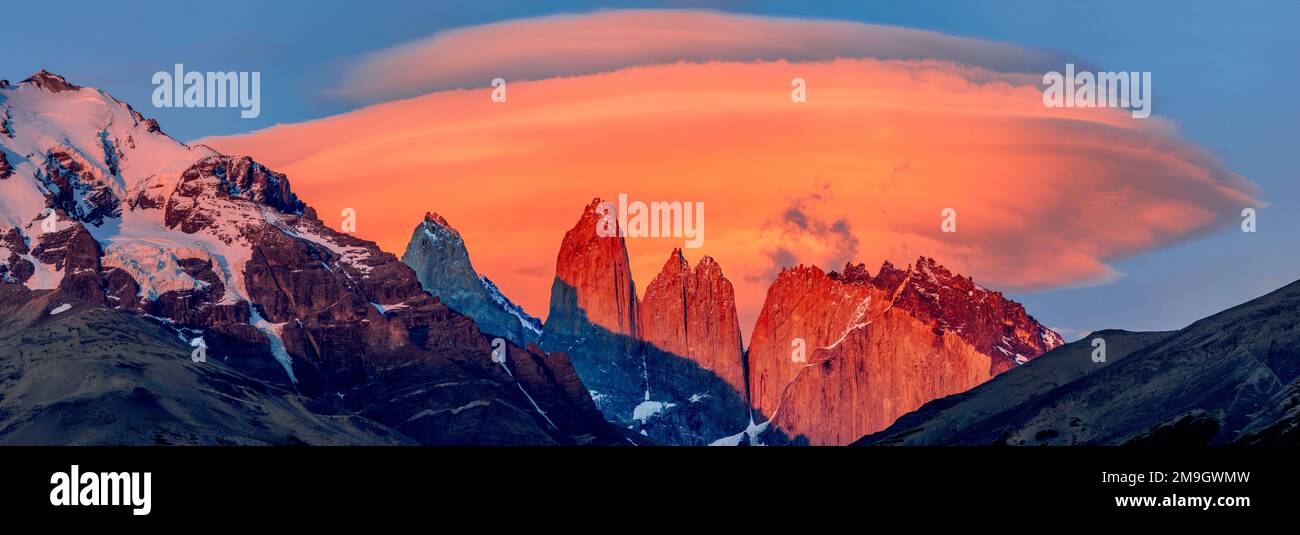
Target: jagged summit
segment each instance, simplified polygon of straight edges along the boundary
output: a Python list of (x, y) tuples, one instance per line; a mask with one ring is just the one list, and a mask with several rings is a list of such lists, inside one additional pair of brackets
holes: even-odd
[(464, 240), (445, 218), (431, 211), (426, 213), (421, 223), (414, 230), (401, 260), (414, 271), (423, 289), (453, 309), (474, 319), (483, 331), (503, 337), (523, 347), (540, 341), (542, 326), (540, 320), (526, 313), (523, 308), (509, 300), (490, 279), (479, 274), (473, 266)]
[[(885, 260), (874, 277), (863, 264), (847, 263), (841, 272), (824, 273), (820, 268), (801, 265), (782, 270), (770, 288), (752, 337), (748, 355), (751, 403), (760, 411), (774, 416), (774, 425), (792, 436), (802, 435), (815, 444), (843, 444), (882, 428), (902, 413), (932, 399), (965, 390), (1062, 344), (1061, 337), (1029, 316), (1021, 305), (974, 283), (970, 277), (955, 275), (932, 258), (922, 256), (902, 270)], [(792, 350), (792, 344), (804, 348), (802, 355)]]
[(435, 224), (441, 227), (455, 232), (455, 230), (444, 217), (431, 211), (426, 213), (423, 219), (425, 223)]
[(561, 242), (542, 348), (567, 353), (607, 419), (667, 444), (708, 444), (744, 429), (750, 418), (744, 398), (743, 353), (732, 288), (712, 259), (703, 259), (693, 270), (680, 248), (670, 252), (659, 275), (646, 287), (644, 299), (638, 299), (623, 237), (602, 238), (599, 234), (601, 198), (590, 202)]
[(668, 265), (675, 264), (685, 267), (689, 267), (689, 263), (680, 248), (674, 248), (670, 254), (665, 266), (666, 269)]
[(68, 91), (80, 90), (82, 88), (69, 82), (62, 76), (42, 69), (28, 78), (19, 83), (22, 84), (30, 84), (53, 93)]

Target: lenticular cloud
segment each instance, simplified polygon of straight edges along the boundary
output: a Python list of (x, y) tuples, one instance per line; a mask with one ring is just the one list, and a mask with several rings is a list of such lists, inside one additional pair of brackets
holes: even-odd
[[(1023, 70), (1046, 57), (1005, 45), (978, 42), (958, 52), (962, 39), (933, 34), (889, 47), (895, 59), (813, 59), (839, 52), (819, 45), (836, 39), (785, 39), (784, 50), (803, 53), (794, 61), (769, 49), (750, 49), (759, 25), (771, 35), (804, 35), (819, 22), (736, 17), (714, 13), (638, 12), (538, 19), (475, 29), (383, 53), (367, 65), (370, 87), (401, 93), (426, 83), (380, 68), (400, 57), (448, 47), (462, 53), (444, 83), (479, 81), (479, 89), (439, 91), (406, 100), (374, 105), (343, 115), (205, 142), (224, 152), (249, 154), (290, 175), (300, 195), (326, 215), (356, 208), (359, 234), (399, 254), (413, 225), (430, 209), (455, 220), (481, 270), (532, 313), (547, 311), (551, 276), (535, 268), (553, 262), (559, 241), (593, 196), (707, 203), (708, 240), (688, 255), (712, 255), (735, 284), (741, 326), (753, 325), (774, 269), (799, 262), (838, 270), (847, 252), (872, 267), (887, 259), (901, 266), (923, 254), (998, 289), (1028, 290), (1105, 281), (1116, 275), (1107, 263), (1234, 225), (1243, 207), (1258, 205), (1256, 189), (1159, 119), (1133, 119), (1126, 110), (1044, 107), (1039, 75)], [(511, 50), (551, 54), (536, 60), (536, 77), (598, 69), (599, 73), (510, 82), (509, 103), (491, 103), (488, 73), (474, 71), (472, 58), (509, 58)], [(623, 17), (683, 17), (646, 31), (712, 40), (689, 62), (657, 63), (657, 59), (683, 58), (667, 37), (648, 50), (639, 39), (614, 39), (627, 30)], [(628, 239), (633, 276), (642, 285), (649, 282), (679, 239)], [(572, 50), (538, 37), (559, 29), (583, 32), (590, 49)], [(454, 39), (473, 41), (475, 31), (496, 35), (490, 48), (461, 49)], [(807, 81), (807, 103), (792, 103), (790, 81), (797, 76)], [(955, 209), (957, 233), (940, 232), (941, 211)], [(713, 21), (714, 32), (697, 32), (700, 20)], [(611, 67), (634, 57), (645, 66)], [(813, 202), (790, 204), (816, 192)], [(354, 95), (382, 99), (383, 92)]]
[(578, 15), (559, 15), (508, 21), (450, 30), (367, 55), (354, 62), (338, 85), (327, 92), (332, 96), (353, 102), (375, 102), (419, 95), (432, 91), (481, 86), (498, 77), (513, 81), (599, 73), (626, 67), (681, 62), (734, 61), (820, 61), (844, 58), (909, 59), (941, 59), (1002, 72), (1038, 72), (1061, 68), (1066, 59), (1058, 54), (1004, 43), (945, 35), (937, 32), (846, 21), (768, 17), (695, 10), (617, 10)]

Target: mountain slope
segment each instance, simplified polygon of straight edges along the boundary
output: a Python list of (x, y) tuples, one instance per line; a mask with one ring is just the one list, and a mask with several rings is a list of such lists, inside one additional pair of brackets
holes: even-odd
[(429, 212), (414, 231), (401, 261), (414, 270), (422, 287), (454, 310), (473, 318), (483, 332), (501, 336), (522, 347), (540, 342), (541, 322), (505, 297), (490, 280), (475, 271), (464, 242), (459, 234), (443, 217)]
[[(1204, 319), (1174, 333), (1132, 333), (1106, 330), (1058, 349), (966, 393), (932, 402), (880, 432), (864, 437), (858, 444), (913, 445), (950, 444), (1064, 445), (1069, 444), (1295, 444), (1300, 437), (1296, 407), (1300, 405), (1300, 281), (1259, 298)], [(1092, 362), (1092, 338), (1103, 338), (1107, 350), (1105, 363)]]
[(61, 292), (32, 292), (15, 285), (0, 285), (0, 355), (0, 420), (0, 444), (76, 444), (415, 444), (414, 440), (366, 419), (249, 377), (215, 359), (203, 364), (191, 362), (191, 348), (170, 327), (79, 300)]

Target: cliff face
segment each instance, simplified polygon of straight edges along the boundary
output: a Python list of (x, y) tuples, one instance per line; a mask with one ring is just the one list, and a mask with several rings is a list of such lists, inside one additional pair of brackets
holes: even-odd
[(602, 217), (599, 208), (602, 201), (597, 198), (589, 204), (575, 226), (565, 234), (557, 259), (551, 304), (546, 327), (548, 334), (560, 336), (581, 336), (593, 326), (611, 334), (636, 338), (639, 324), (637, 320), (638, 303), (623, 237), (616, 235), (608, 237), (599, 236), (597, 229)]
[[(1131, 445), (1195, 447), (1226, 444), (1294, 446), (1300, 441), (1300, 324), (1300, 282), (1294, 282), (1271, 293), (1203, 319), (1175, 332), (1136, 332), (1104, 330), (1058, 348), (960, 395), (927, 403), (880, 432), (863, 438), (858, 444), (891, 445)], [(1093, 361), (1093, 339), (1105, 341), (1105, 361)]]
[(474, 319), (483, 332), (503, 337), (522, 347), (540, 342), (541, 322), (525, 313), (523, 309), (504, 296), (490, 280), (476, 272), (470, 260), (466, 245), (459, 233), (441, 216), (429, 212), (415, 229), (401, 261), (414, 270), (421, 285), (425, 290), (453, 309)]
[(812, 444), (844, 444), (885, 427), (899, 416), (932, 399), (964, 391), (1063, 343), (1058, 336), (1029, 317), (1020, 305), (974, 284), (969, 278), (957, 276), (926, 257), (904, 270), (885, 263), (875, 278), (862, 265), (848, 265), (843, 272), (826, 274), (812, 266), (784, 270), (770, 289), (753, 335), (748, 360), (752, 403), (757, 410), (773, 416), (772, 423), (790, 436), (807, 438)]
[[(771, 417), (779, 406), (783, 392), (807, 364), (813, 362), (812, 355), (817, 347), (830, 345), (838, 340), (853, 326), (864, 322), (883, 311), (889, 302), (889, 295), (884, 291), (868, 285), (843, 284), (815, 267), (800, 266), (783, 270), (770, 287), (752, 335), (749, 352), (750, 402), (758, 410)], [(796, 361), (796, 352), (802, 348), (802, 361)]]
[(642, 340), (672, 354), (684, 356), (714, 373), (738, 392), (745, 393), (742, 338), (737, 318), (733, 285), (723, 276), (721, 266), (712, 257), (704, 256), (693, 271), (679, 250), (675, 249), (661, 271), (647, 287), (640, 305), (640, 331)]
[[(1027, 315), (1023, 307), (924, 257), (902, 270), (886, 262), (874, 277), (860, 263), (832, 273), (805, 266), (784, 270), (770, 288), (746, 355), (736, 317), (734, 289), (714, 259), (705, 256), (695, 268), (675, 249), (638, 302), (628, 266), (623, 237), (603, 237), (596, 231), (601, 223), (616, 231), (616, 223), (602, 220), (600, 199), (591, 202), (561, 245), (543, 347), (568, 353), (606, 418), (663, 442), (695, 444), (753, 441), (845, 444), (888, 426), (900, 415), (938, 397), (965, 391), (1062, 343), (1060, 338)], [(771, 418), (766, 426), (751, 425), (750, 414), (756, 421)]]
[(550, 313), (545, 325), (542, 346), (547, 350), (567, 353), (598, 406), (611, 422), (641, 433), (662, 444), (705, 444), (743, 429), (748, 422), (748, 407), (744, 400), (742, 356), (732, 288), (711, 258), (692, 270), (676, 252), (648, 290), (645, 304), (637, 300), (623, 239), (613, 232), (607, 237), (598, 234), (598, 224), (617, 230), (614, 220), (601, 221), (599, 198), (590, 203), (561, 244), (553, 287)]

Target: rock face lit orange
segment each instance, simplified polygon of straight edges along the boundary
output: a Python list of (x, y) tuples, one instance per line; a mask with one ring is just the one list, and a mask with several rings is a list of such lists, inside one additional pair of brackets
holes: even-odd
[[(550, 315), (548, 315), (547, 329), (566, 334), (578, 334), (585, 328), (578, 322), (583, 319), (611, 333), (636, 338), (638, 322), (636, 317), (638, 306), (635, 288), (631, 275), (624, 240), (621, 236), (602, 237), (598, 235), (597, 226), (602, 216), (598, 209), (603, 200), (595, 199), (585, 209), (579, 221), (564, 237), (557, 260)], [(582, 313), (582, 318), (572, 314), (555, 315), (559, 306), (561, 312), (569, 312), (566, 303), (571, 300)]]
[[(884, 428), (900, 416), (931, 400), (967, 390), (994, 376), (1062, 344), (1061, 338), (1026, 314), (1022, 306), (947, 270), (924, 256), (903, 270), (886, 262), (873, 278), (861, 264), (828, 274), (815, 267), (801, 266), (784, 270), (772, 286), (754, 332), (749, 353), (751, 403), (758, 411), (771, 416), (775, 426), (790, 436), (806, 438), (811, 444), (845, 444)], [(806, 344), (807, 362), (794, 362), (792, 345), (797, 338)]]
[(675, 249), (659, 274), (647, 287), (641, 303), (640, 330), (642, 340), (674, 354), (687, 357), (715, 373), (741, 394), (745, 392), (742, 339), (736, 312), (734, 289), (730, 281), (723, 276), (721, 267), (712, 257), (704, 256), (693, 270), (679, 249)]
[(744, 429), (750, 419), (743, 378), (743, 354), (732, 285), (716, 262), (706, 257), (693, 270), (679, 251), (674, 251), (663, 269), (647, 289), (644, 301), (638, 301), (628, 265), (624, 240), (617, 231), (603, 237), (600, 228), (618, 230), (616, 221), (601, 222), (600, 198), (588, 205), (574, 227), (566, 233), (558, 255), (550, 310), (541, 341), (544, 349), (568, 354), (600, 410), (610, 421), (643, 434), (660, 443), (702, 445)]
[[(612, 422), (642, 432), (658, 442), (700, 444), (735, 436), (746, 428), (751, 413), (756, 421), (771, 420), (763, 436), (752, 439), (770, 443), (846, 444), (889, 425), (901, 415), (933, 399), (967, 390), (994, 376), (1062, 344), (1060, 337), (1030, 317), (1022, 306), (923, 256), (902, 270), (886, 262), (873, 277), (862, 264), (845, 266), (844, 271), (827, 273), (816, 267), (800, 266), (783, 270), (769, 289), (746, 357), (736, 310), (734, 288), (715, 259), (705, 255), (695, 267), (675, 248), (639, 301), (628, 268), (624, 237), (602, 237), (597, 231), (601, 216), (599, 199), (591, 203), (561, 243), (549, 317), (544, 329), (543, 347), (567, 353), (601, 409)], [(804, 358), (794, 358), (799, 347)]]

